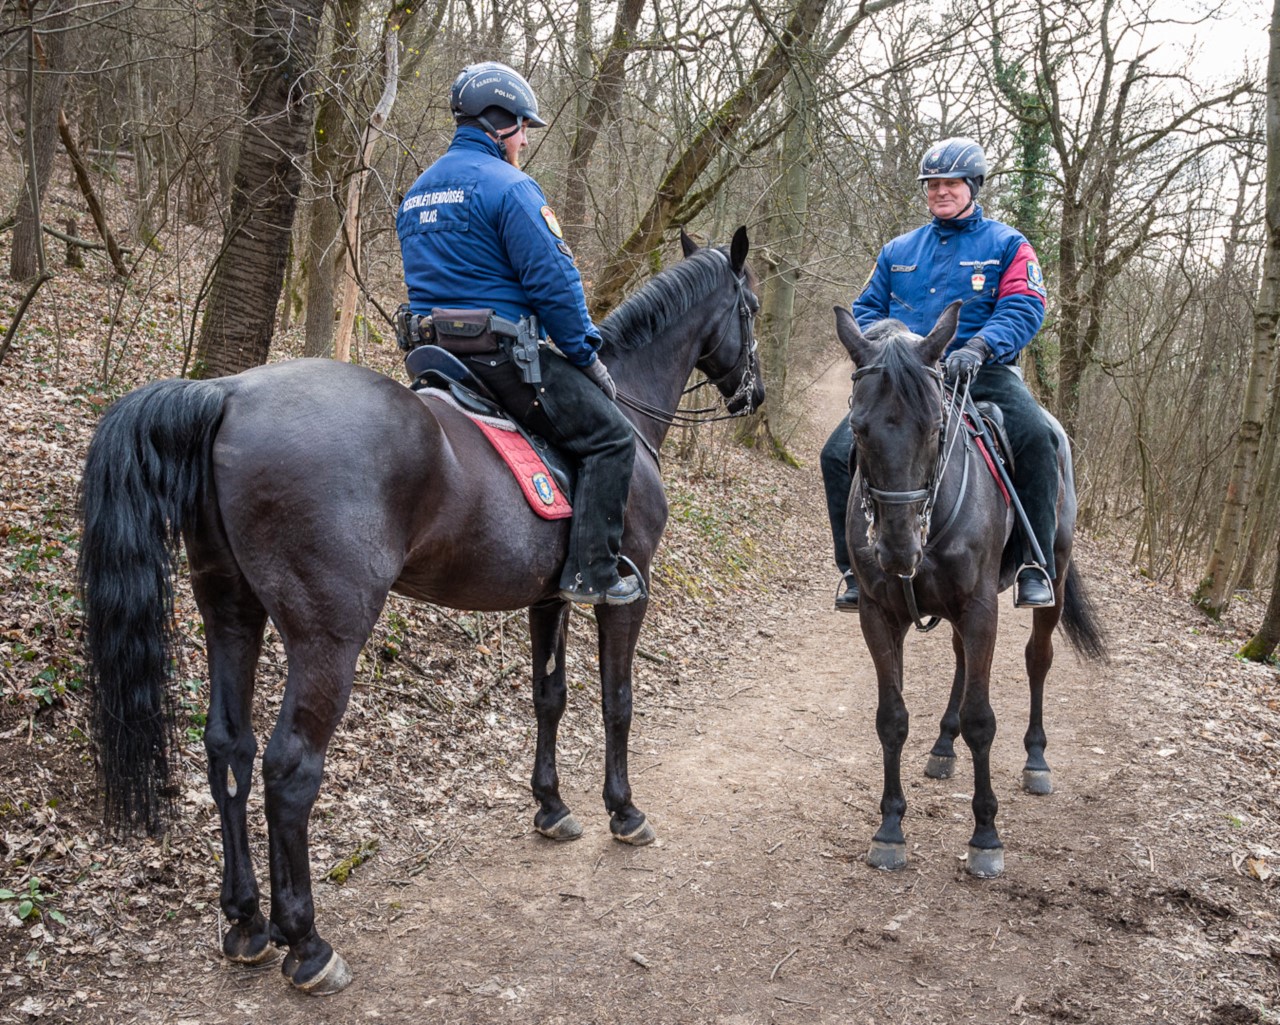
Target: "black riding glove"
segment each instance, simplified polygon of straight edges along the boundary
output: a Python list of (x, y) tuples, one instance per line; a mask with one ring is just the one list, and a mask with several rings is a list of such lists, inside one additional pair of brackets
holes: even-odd
[(962, 347), (951, 352), (945, 359), (945, 374), (948, 379), (962, 381), (973, 376), (992, 354), (990, 348), (981, 336), (974, 336)]
[(603, 361), (597, 358), (583, 368), (584, 373), (608, 396), (610, 400), (616, 401), (617, 395), (616, 386)]

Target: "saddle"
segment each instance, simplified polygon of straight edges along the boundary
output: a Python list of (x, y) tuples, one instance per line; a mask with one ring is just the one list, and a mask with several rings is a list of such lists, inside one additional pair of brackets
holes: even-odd
[[(995, 403), (983, 401), (973, 404), (987, 426), (990, 437), (995, 441), (997, 452), (991, 453), (991, 457), (1000, 459), (1006, 465), (1010, 478), (1014, 476), (1015, 465), (1012, 447), (1005, 428), (1003, 413)], [(992, 466), (993, 476), (995, 471)]]
[(446, 402), (470, 418), (490, 442), (514, 475), (530, 507), (541, 518), (553, 520), (570, 517), (573, 510), (566, 495), (572, 494), (577, 468), (564, 454), (544, 439), (525, 430), (496, 402), (485, 386), (459, 358), (437, 345), (422, 345), (413, 349), (405, 358), (406, 368), (412, 380), (411, 388), (420, 398)]

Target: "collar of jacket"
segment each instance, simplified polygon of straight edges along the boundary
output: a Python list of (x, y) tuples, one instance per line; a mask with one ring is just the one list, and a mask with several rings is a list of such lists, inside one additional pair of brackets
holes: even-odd
[(966, 217), (958, 219), (944, 219), (933, 217), (932, 224), (935, 233), (948, 237), (964, 232), (974, 230), (984, 221), (982, 206), (975, 204), (973, 213)]
[(486, 152), (498, 159), (503, 159), (503, 155), (498, 143), (494, 140), (481, 128), (471, 125), (464, 125), (457, 128), (449, 149), (460, 149)]

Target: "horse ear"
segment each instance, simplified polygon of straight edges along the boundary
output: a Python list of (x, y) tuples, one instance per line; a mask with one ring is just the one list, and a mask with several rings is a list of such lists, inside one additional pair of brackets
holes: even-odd
[(730, 251), (730, 263), (734, 273), (740, 275), (743, 271), (749, 247), (749, 241), (745, 224), (736, 230), (732, 239)]
[(959, 312), (963, 302), (957, 299), (945, 308), (931, 331), (920, 343), (918, 349), (922, 359), (926, 365), (932, 365), (938, 361), (947, 347), (955, 337), (957, 328)]
[(869, 365), (875, 360), (870, 345), (860, 330), (849, 309), (842, 306), (834, 307), (837, 337), (856, 365), (861, 366)]
[(680, 228), (680, 240), (682, 249), (683, 257), (687, 258), (698, 251), (699, 247), (695, 241), (687, 234), (683, 226)]

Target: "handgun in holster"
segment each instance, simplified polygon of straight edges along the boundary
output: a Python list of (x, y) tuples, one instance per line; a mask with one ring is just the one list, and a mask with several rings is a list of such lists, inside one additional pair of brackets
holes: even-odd
[(400, 349), (407, 353), (422, 344), (420, 323), (423, 318), (412, 313), (409, 304), (400, 304), (396, 311), (394, 321), (397, 344)]
[(521, 374), (521, 378), (524, 383), (536, 385), (542, 381), (539, 357), (539, 329), (536, 315), (531, 314), (520, 319), (517, 325), (517, 334), (511, 346), (512, 357)]

